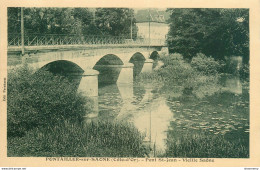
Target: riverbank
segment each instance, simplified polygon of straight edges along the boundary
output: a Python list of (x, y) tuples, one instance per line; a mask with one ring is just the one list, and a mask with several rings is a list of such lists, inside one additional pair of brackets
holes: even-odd
[(59, 122), (51, 126), (36, 128), (27, 132), (23, 137), (8, 137), (8, 156), (23, 157), (50, 157), (48, 156), (57, 157), (143, 157), (149, 153), (146, 147), (142, 145), (143, 137), (137, 130), (136, 128), (131, 125), (102, 121), (86, 123), (85, 122), (79, 123), (74, 123), (67, 121), (63, 122)]
[(77, 156), (122, 157), (144, 157), (147, 153), (147, 149), (142, 143), (144, 136), (139, 133), (137, 129), (130, 124), (123, 124), (119, 122), (104, 121), (94, 120), (89, 123), (83, 117), (92, 112), (93, 105), (92, 100), (84, 97), (75, 91), (75, 85), (69, 80), (64, 77), (52, 74), (46, 71), (38, 72), (34, 74), (28, 67), (23, 67), (8, 73), (8, 108), (7, 112), (8, 122), (8, 136), (7, 140), (8, 156), (24, 157), (61, 156)]
[(133, 86), (110, 85), (99, 88), (99, 116), (94, 120), (87, 122), (82, 117), (90, 113), (93, 106), (92, 101), (75, 92), (75, 84), (71, 84), (70, 80), (45, 72), (35, 75), (26, 69), (15, 72), (10, 72), (8, 77), (8, 156), (36, 156), (57, 156), (140, 157), (149, 156), (151, 151), (146, 142), (152, 143), (152, 152), (158, 157), (180, 157), (245, 158), (249, 157), (249, 83), (242, 83), (239, 77), (221, 73), (221, 64), (211, 58), (206, 58), (201, 53), (190, 63), (183, 60), (182, 56), (178, 54), (161, 57), (164, 66), (150, 73), (139, 74)]
[(162, 57), (162, 61), (166, 64), (162, 68), (152, 73), (147, 73), (138, 77), (138, 81), (145, 84), (151, 82), (159, 93), (164, 95), (168, 102), (168, 105), (173, 112), (174, 117), (170, 124), (167, 136), (166, 148), (165, 153), (157, 156), (166, 157), (196, 157), (201, 158), (205, 157), (218, 158), (249, 158), (249, 152), (249, 83), (247, 73), (242, 76), (242, 80), (238, 75), (226, 74), (221, 72), (225, 66), (221, 63), (211, 58), (207, 58), (201, 54), (194, 57), (190, 63), (184, 61), (181, 55), (177, 54)]

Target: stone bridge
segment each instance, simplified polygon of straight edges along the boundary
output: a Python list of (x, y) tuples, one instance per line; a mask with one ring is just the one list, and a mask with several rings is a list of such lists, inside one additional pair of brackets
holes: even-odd
[(103, 46), (97, 45), (73, 45), (45, 47), (35, 46), (25, 48), (25, 55), (21, 57), (19, 47), (12, 47), (8, 48), (8, 69), (21, 65), (22, 61), (25, 62), (36, 71), (44, 68), (54, 73), (61, 74), (77, 79), (78, 83), (78, 90), (85, 95), (93, 98), (94, 99), (98, 97), (98, 84), (109, 84), (113, 83), (122, 84), (132, 84), (134, 77), (143, 72), (151, 72), (156, 66), (156, 60), (164, 53), (168, 53), (168, 48), (161, 45), (145, 46), (147, 45), (129, 45), (121, 44), (114, 45), (112, 44)]

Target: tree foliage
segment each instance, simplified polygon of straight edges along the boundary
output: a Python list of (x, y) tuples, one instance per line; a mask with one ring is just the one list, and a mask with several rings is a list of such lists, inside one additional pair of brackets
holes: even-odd
[[(96, 8), (98, 9), (90, 8), (24, 8), (24, 17), (25, 33), (28, 34), (34, 33), (47, 34), (73, 34), (96, 35), (101, 35), (124, 36), (130, 39), (130, 31), (131, 19), (132, 17), (133, 33), (133, 37), (136, 37), (137, 31), (136, 21), (134, 17), (134, 10), (127, 8)], [(21, 8), (8, 8), (8, 33), (20, 33)]]
[(212, 56), (217, 59), (224, 59), (225, 56), (233, 56), (231, 55), (243, 56), (248, 63), (249, 51), (249, 9), (167, 9), (172, 13), (169, 20), (170, 26), (170, 30), (168, 34), (168, 43), (170, 51), (180, 53), (185, 57), (190, 59), (198, 53), (203, 53), (208, 56)]
[(118, 36), (123, 36), (130, 37), (131, 27), (131, 19), (132, 17), (133, 31), (133, 37), (136, 37), (137, 35), (137, 31), (136, 20), (134, 17), (134, 13), (133, 9), (123, 8), (98, 8), (96, 12), (96, 24), (99, 29), (104, 33), (111, 35)]

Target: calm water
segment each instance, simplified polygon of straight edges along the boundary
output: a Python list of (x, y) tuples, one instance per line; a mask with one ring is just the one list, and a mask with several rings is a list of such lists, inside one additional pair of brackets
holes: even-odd
[[(174, 97), (169, 98), (161, 91), (156, 90), (146, 85), (116, 85), (116, 84), (99, 87), (99, 115), (98, 119), (124, 122), (131, 123), (145, 135), (145, 141), (150, 142), (156, 147), (157, 154), (163, 154), (166, 148), (166, 144), (167, 138), (175, 138), (182, 135), (183, 131), (188, 131), (192, 133), (210, 133), (216, 135), (224, 135), (227, 140), (234, 140), (238, 137), (248, 139), (249, 137), (249, 93), (247, 89), (243, 88), (239, 78), (226, 76), (221, 79), (221, 90), (210, 96), (199, 97), (179, 93)], [(173, 89), (173, 91), (178, 91), (178, 89)]]

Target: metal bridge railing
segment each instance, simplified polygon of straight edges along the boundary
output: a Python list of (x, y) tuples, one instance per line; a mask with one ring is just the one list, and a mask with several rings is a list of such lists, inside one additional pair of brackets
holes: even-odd
[[(162, 39), (151, 39), (149, 42), (149, 39), (142, 39), (130, 40), (120, 36), (100, 36), (92, 35), (94, 36), (88, 35), (77, 35), (55, 34), (43, 34), (45, 35), (37, 34), (30, 34), (24, 36), (24, 45), (27, 46), (47, 46), (68, 45), (101, 45), (116, 44), (137, 45), (164, 45), (166, 40)], [(19, 34), (8, 34), (8, 46), (11, 47), (17, 47), (21, 46), (21, 35)]]

